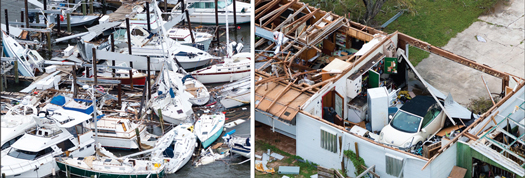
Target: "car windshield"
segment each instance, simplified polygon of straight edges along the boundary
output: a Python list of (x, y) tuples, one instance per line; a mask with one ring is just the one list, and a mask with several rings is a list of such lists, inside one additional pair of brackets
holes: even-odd
[(421, 121), (421, 117), (416, 116), (408, 113), (402, 110), (399, 110), (394, 117), (391, 123), (391, 126), (398, 130), (405, 132), (412, 133), (416, 133), (418, 130)]

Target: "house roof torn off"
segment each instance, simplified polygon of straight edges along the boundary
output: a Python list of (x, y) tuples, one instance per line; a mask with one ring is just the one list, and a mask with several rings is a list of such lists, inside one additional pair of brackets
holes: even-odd
[[(297, 155), (327, 167), (341, 169), (341, 160), (330, 162), (327, 155), (315, 156), (310, 154), (322, 150), (328, 150), (341, 159), (343, 149), (357, 151), (358, 143), (363, 147), (378, 148), (389, 154), (394, 154), (401, 159), (415, 159), (418, 165), (411, 167), (399, 166), (400, 172), (386, 170), (385, 159), (376, 163), (375, 158), (365, 159), (366, 164), (376, 165), (378, 174), (409, 177), (407, 170), (418, 170), (422, 173), (438, 172), (437, 168), (430, 171), (427, 167), (437, 160), (442, 163), (440, 155), (456, 145), (458, 141), (469, 145), (472, 150), (495, 160), (504, 169), (515, 175), (524, 176), (525, 147), (522, 151), (524, 140), (524, 91), (525, 79), (492, 68), (455, 54), (400, 32), (389, 34), (358, 23), (336, 14), (318, 9), (296, 0), (256, 0), (255, 5), (256, 40), (255, 103), (256, 112), (268, 118), (255, 117), (257, 121), (270, 125), (280, 132), (297, 140)], [(473, 113), (455, 101), (450, 94), (439, 91), (422, 78), (408, 59), (408, 46), (411, 46), (432, 53), (502, 80), (502, 98), (484, 114)], [(416, 97), (430, 102), (415, 115), (413, 108), (401, 107)], [(455, 160), (448, 160), (451, 166), (445, 166), (449, 174), (454, 165), (460, 165)], [(340, 139), (325, 140), (326, 135), (334, 135)], [(416, 164), (406, 160), (399, 164)], [(515, 85), (509, 86), (510, 79), (516, 81)], [(397, 138), (389, 138), (389, 133)], [(475, 169), (469, 168), (467, 174)], [(518, 131), (510, 131), (516, 127)]]

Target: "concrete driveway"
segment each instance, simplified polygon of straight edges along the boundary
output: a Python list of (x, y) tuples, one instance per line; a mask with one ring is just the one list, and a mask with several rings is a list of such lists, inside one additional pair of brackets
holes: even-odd
[[(513, 0), (495, 9), (494, 13), (487, 15), (480, 16), (478, 22), (474, 22), (471, 26), (450, 40), (447, 45), (441, 48), (475, 61), (479, 63), (487, 65), (497, 70), (506, 72), (520, 77), (525, 78), (525, 58), (524, 54), (525, 12), (525, 0)], [(501, 79), (499, 79), (433, 54), (432, 54), (421, 62), (415, 67), (425, 80), (445, 94), (451, 93), (455, 100), (459, 103), (463, 105), (469, 104), (471, 99), (489, 96), (481, 78), (482, 74), (490, 87), (491, 93), (501, 93)], [(487, 42), (481, 42), (476, 38), (479, 34)], [(511, 79), (511, 88), (515, 82)]]

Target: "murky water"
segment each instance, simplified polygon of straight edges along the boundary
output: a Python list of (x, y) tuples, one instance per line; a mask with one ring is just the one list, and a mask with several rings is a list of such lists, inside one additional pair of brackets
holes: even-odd
[[(246, 177), (250, 177), (250, 161), (240, 165), (232, 164), (241, 162), (245, 160), (245, 158), (238, 155), (234, 155), (229, 158), (225, 162), (219, 161), (206, 165), (197, 167), (193, 166), (191, 161), (175, 174), (167, 175), (168, 178), (175, 177)], [(24, 0), (1, 0), (1, 23), (5, 24), (4, 9), (8, 9), (9, 21), (20, 21), (20, 8), (24, 7)], [(236, 32), (232, 29), (230, 32), (230, 39), (240, 42), (244, 44), (243, 52), (250, 52), (250, 24), (240, 24)], [(226, 111), (226, 116), (229, 120), (248, 119), (250, 115), (249, 105)], [(53, 44), (51, 53), (40, 51), (41, 55), (46, 59), (49, 59), (59, 53), (69, 45), (65, 43), (58, 44)], [(230, 129), (227, 129), (223, 134), (232, 130), (235, 129), (237, 135), (250, 135), (250, 120), (246, 120), (244, 123)], [(30, 84), (29, 82), (21, 82), (18, 84), (14, 84), (14, 81), (9, 81), (8, 91), (18, 91), (24, 88)], [(111, 150), (109, 151), (114, 151), (117, 156), (133, 153), (135, 151)], [(73, 33), (77, 33), (87, 31), (82, 27), (80, 28), (72, 28)], [(152, 128), (151, 131), (155, 134), (160, 135), (161, 133), (160, 128)], [(226, 35), (222, 35), (220, 39), (221, 43), (225, 41)], [(66, 177), (64, 173), (59, 173), (56, 177)], [(30, 3), (29, 8), (35, 8)], [(55, 34), (51, 38), (56, 39)], [(199, 24), (195, 24), (194, 26), (199, 26)]]

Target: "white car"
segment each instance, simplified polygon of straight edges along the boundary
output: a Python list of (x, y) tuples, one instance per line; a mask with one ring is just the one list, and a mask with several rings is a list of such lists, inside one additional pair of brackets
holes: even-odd
[(389, 124), (381, 130), (379, 141), (385, 144), (394, 146), (405, 149), (415, 145), (420, 141), (424, 142), (427, 138), (437, 132), (444, 126), (445, 114), (435, 100), (430, 96), (417, 96), (403, 105), (392, 118)]

